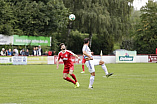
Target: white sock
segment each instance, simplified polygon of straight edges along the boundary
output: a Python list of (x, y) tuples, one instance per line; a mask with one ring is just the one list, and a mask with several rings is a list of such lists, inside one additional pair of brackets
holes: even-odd
[(107, 76), (108, 72), (107, 68), (105, 64), (104, 64), (102, 65), (101, 65), (103, 70), (104, 70), (105, 73)]
[(90, 81), (89, 87), (93, 87), (91, 86), (93, 85), (95, 76), (92, 76), (91, 74)]

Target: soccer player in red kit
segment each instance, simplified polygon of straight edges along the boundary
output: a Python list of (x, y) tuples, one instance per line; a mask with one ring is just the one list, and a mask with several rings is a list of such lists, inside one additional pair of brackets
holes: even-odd
[[(64, 43), (61, 43), (60, 46), (61, 50), (58, 55), (57, 66), (57, 70), (59, 67), (58, 63), (59, 65), (59, 60), (62, 59), (64, 63), (63, 78), (63, 79), (68, 81), (74, 84), (76, 89), (78, 87), (80, 86), (77, 80), (75, 75), (73, 74), (74, 70), (74, 65), (71, 59), (71, 57), (72, 55), (79, 59), (80, 61), (80, 59), (77, 55), (72, 52), (68, 50), (67, 51)], [(68, 77), (68, 74), (70, 74), (70, 76), (75, 80), (72, 80), (72, 79)]]

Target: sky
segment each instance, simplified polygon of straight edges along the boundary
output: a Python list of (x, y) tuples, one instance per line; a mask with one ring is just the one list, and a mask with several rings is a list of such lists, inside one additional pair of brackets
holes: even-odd
[(145, 5), (147, 5), (145, 4), (149, 1), (147, 0), (134, 0), (133, 5), (136, 10), (140, 10), (141, 7)]
[[(141, 10), (139, 9), (143, 6), (145, 6), (148, 1), (149, 0), (134, 0), (133, 5), (136, 10)], [(157, 2), (157, 0), (152, 0), (155, 1)]]

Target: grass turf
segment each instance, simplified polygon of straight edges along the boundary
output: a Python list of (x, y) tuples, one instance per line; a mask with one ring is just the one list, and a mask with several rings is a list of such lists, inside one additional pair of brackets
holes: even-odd
[(108, 78), (102, 76), (105, 76), (104, 72), (101, 68), (101, 66), (96, 66), (96, 75), (94, 85), (93, 84), (94, 90), (88, 90), (89, 79), (90, 75), (86, 67), (85, 69), (86, 73), (81, 75), (82, 68), (81, 70), (81, 65), (75, 65), (75, 70), (74, 74), (75, 74), (80, 84), (80, 88), (75, 89), (73, 84), (63, 80), (62, 77), (63, 65), (60, 65), (59, 69), (57, 70), (55, 65), (15, 65), (0, 65), (0, 104), (9, 104), (13, 103), (20, 104), (157, 104), (157, 63), (150, 63), (148, 64), (106, 64), (109, 72), (114, 72), (114, 75)]

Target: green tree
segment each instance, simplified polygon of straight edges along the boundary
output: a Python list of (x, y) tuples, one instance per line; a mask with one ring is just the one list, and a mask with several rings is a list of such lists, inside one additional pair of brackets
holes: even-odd
[(14, 25), (16, 21), (16, 19), (14, 18), (14, 14), (12, 9), (10, 5), (10, 3), (3, 1), (5, 0), (0, 0), (0, 32), (1, 34), (10, 35), (14, 34), (13, 24)]
[[(66, 7), (70, 9), (71, 13), (75, 14), (76, 15), (76, 19), (73, 23), (73, 28), (74, 30), (78, 30), (83, 33), (88, 33), (89, 35), (90, 40), (92, 40), (93, 33), (94, 34), (107, 36), (103, 38), (108, 38), (108, 39), (103, 39), (106, 40), (113, 41), (109, 39), (115, 39), (114, 40), (114, 42), (118, 42), (121, 41), (123, 36), (128, 34), (128, 33), (130, 26), (129, 16), (130, 16), (132, 9), (131, 2), (132, 4), (133, 0), (64, 0), (64, 3)], [(101, 40), (102, 38), (98, 38)], [(131, 3), (130, 4), (130, 5), (127, 4)], [(102, 43), (101, 43), (99, 44), (104, 44)], [(99, 46), (100, 45), (96, 46), (99, 47)], [(111, 38), (108, 37), (113, 37)]]
[(113, 48), (114, 40), (112, 36), (110, 35), (106, 35), (103, 34), (99, 35), (94, 35), (92, 39), (93, 43), (91, 49), (94, 53), (96, 55), (98, 55), (99, 54), (100, 56), (100, 51), (102, 50), (104, 55), (106, 55), (112, 52)]
[(122, 34), (126, 34), (127, 30), (129, 30), (128, 21), (129, 20), (128, 18), (131, 13), (132, 7), (133, 6), (127, 4), (133, 2), (133, 0), (85, 0), (77, 0), (79, 1), (71, 0), (64, 0), (64, 2), (65, 6), (70, 8), (70, 11), (76, 15), (76, 20), (74, 23), (75, 28), (73, 29), (77, 29), (82, 32), (89, 33), (89, 37), (91, 37), (93, 33), (97, 34), (101, 34), (105, 32), (107, 34), (113, 35), (115, 37), (115, 41), (116, 40), (120, 38)]
[(76, 30), (77, 31), (72, 31), (70, 34), (69, 38), (68, 49), (73, 51), (74, 52), (78, 54), (82, 54), (82, 49), (84, 37), (80, 32)]
[(107, 30), (106, 28), (110, 26), (110, 22), (111, 20), (109, 14), (109, 13), (106, 8), (106, 4), (107, 5), (105, 0), (76, 0), (78, 1), (70, 0), (64, 0), (64, 2), (65, 6), (70, 8), (70, 11), (76, 15), (76, 21), (72, 22), (74, 23), (74, 29), (78, 29), (79, 31), (84, 33), (88, 33), (89, 35), (90, 40), (92, 40), (92, 35), (95, 33), (100, 33), (100, 34)]
[(24, 33), (20, 35), (22, 35), (41, 36), (49, 36), (53, 33), (57, 31), (61, 31), (62, 29), (66, 28), (68, 19), (67, 17), (68, 11), (64, 6), (62, 2), (60, 1), (50, 1), (46, 4), (42, 2), (31, 1), (27, 1), (23, 0), (22, 2), (17, 2), (15, 6), (14, 12), (16, 17), (18, 18), (18, 22), (16, 24), (16, 28), (21, 30)]
[(128, 31), (128, 35), (124, 35), (122, 39), (122, 42), (120, 46), (121, 49), (134, 50), (134, 35), (137, 30), (139, 26), (138, 26), (140, 23), (141, 18), (140, 20), (140, 18), (141, 12), (133, 9), (133, 10), (129, 19), (131, 20), (129, 20), (130, 24), (130, 30)]
[(141, 8), (141, 14), (140, 19), (141, 17), (141, 22), (139, 26), (138, 24), (138, 28), (135, 36), (134, 42), (135, 40), (134, 45), (134, 49), (137, 50), (138, 53), (143, 54), (155, 54), (155, 50), (157, 46), (157, 2), (154, 2), (150, 0), (151, 1), (148, 1), (147, 5)]
[(123, 37), (127, 36), (130, 30), (131, 22), (130, 23), (130, 18), (132, 11), (132, 7), (133, 9), (132, 5), (131, 5), (134, 0), (109, 0), (109, 6), (108, 10), (110, 14), (112, 20), (111, 25), (110, 34), (113, 34), (114, 38), (114, 41), (117, 42), (121, 42), (123, 38)]

